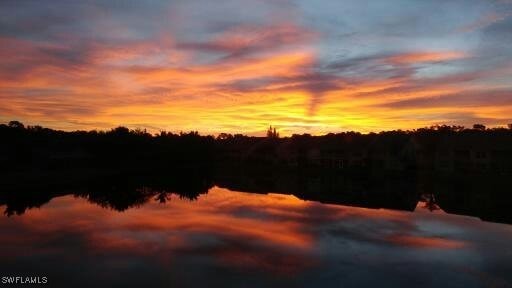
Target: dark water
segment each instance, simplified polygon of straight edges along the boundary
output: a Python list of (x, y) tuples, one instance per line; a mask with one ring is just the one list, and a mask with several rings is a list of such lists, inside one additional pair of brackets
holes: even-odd
[(365, 208), (308, 201), (284, 194), (238, 192), (215, 186), (204, 193), (191, 197), (175, 194), (146, 193), (145, 188), (137, 190), (144, 200), (132, 202), (121, 209), (123, 201), (118, 199), (116, 206), (97, 195), (82, 195), (67, 193), (48, 198), (49, 202), (38, 208), (27, 209), (22, 213), (0, 217), (0, 276), (47, 276), (47, 287), (512, 287), (512, 226), (484, 221), (475, 217), (447, 214), (434, 203), (430, 195), (412, 207), (413, 211)]

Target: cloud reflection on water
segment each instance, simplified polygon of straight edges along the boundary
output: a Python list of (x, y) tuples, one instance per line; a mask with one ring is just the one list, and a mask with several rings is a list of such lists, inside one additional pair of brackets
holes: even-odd
[[(355, 271), (378, 269), (373, 265), (383, 265), (377, 270), (393, 283), (408, 281), (407, 277), (401, 280), (403, 269), (421, 270), (456, 269), (468, 271), (475, 268), (472, 263), (484, 266), (489, 257), (497, 263), (506, 259), (507, 251), (500, 258), (491, 248), (485, 256), (480, 250), (486, 245), (512, 238), (512, 229), (508, 226), (482, 222), (473, 218), (425, 212), (413, 213), (380, 209), (371, 209), (323, 204), (299, 199), (292, 195), (243, 193), (215, 187), (194, 202), (175, 197), (165, 204), (154, 202), (118, 213), (92, 204), (83, 199), (70, 196), (58, 197), (42, 208), (29, 210), (24, 216), (5, 217), (0, 220), (0, 230), (11, 232), (2, 236), (1, 267), (21, 265), (31, 260), (36, 270), (60, 269), (68, 263), (77, 265), (70, 273), (76, 277), (78, 269), (93, 270), (103, 268), (127, 273), (126, 277), (131, 278), (130, 271), (162, 276), (172, 283), (186, 279), (191, 275), (204, 275), (205, 279), (194, 279), (200, 282), (210, 277), (224, 279), (240, 274), (246, 278), (255, 273), (263, 277), (260, 284), (277, 283), (283, 279), (323, 280), (342, 279), (339, 273)], [(454, 277), (463, 283), (469, 279), (475, 280), (470, 272)], [(486, 231), (493, 240), (483, 241), (479, 231)], [(379, 279), (378, 274), (375, 279), (358, 279), (369, 283)], [(112, 275), (97, 275), (112, 280)], [(437, 267), (427, 267), (437, 262)], [(193, 269), (185, 273), (181, 269)]]

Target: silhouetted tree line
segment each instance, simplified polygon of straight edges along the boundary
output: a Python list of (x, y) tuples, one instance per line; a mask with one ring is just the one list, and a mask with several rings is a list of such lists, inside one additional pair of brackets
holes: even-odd
[(306, 169), (319, 169), (324, 171), (373, 172), (393, 171), (397, 172), (416, 171), (443, 173), (512, 173), (512, 129), (500, 128), (486, 129), (482, 124), (477, 124), (471, 130), (460, 126), (435, 126), (408, 131), (399, 130), (365, 134), (354, 132), (332, 133), (322, 136), (314, 136), (306, 134), (280, 138), (269, 129), (267, 137), (249, 137), (241, 135), (220, 134), (216, 141), (217, 163), (237, 164), (242, 167), (264, 166)]
[(0, 126), (0, 160), (3, 164), (2, 169), (11, 171), (31, 169), (49, 170), (91, 168), (102, 170), (130, 170), (173, 169), (178, 167), (230, 166), (241, 167), (267, 167), (287, 169), (318, 169), (334, 171), (436, 171), (445, 173), (458, 172), (487, 172), (510, 173), (512, 169), (512, 129), (500, 128), (487, 129), (484, 125), (476, 124), (470, 129), (459, 126), (436, 126), (409, 131), (399, 130), (365, 134), (354, 132), (332, 133), (322, 136), (314, 136), (306, 134), (280, 138), (275, 129), (270, 128), (267, 137), (251, 137), (240, 134), (235, 135), (223, 133), (216, 137), (200, 135), (196, 132), (180, 133), (161, 132), (153, 135), (144, 130), (119, 127), (106, 131), (82, 131), (66, 132), (35, 126), (25, 126), (16, 120)]
[(0, 136), (2, 140), (0, 144), (0, 161), (4, 162), (3, 168), (12, 171), (29, 168), (34, 169), (69, 169), (86, 168), (124, 170), (146, 170), (153, 168), (172, 167), (194, 165), (204, 165), (212, 163), (214, 152), (214, 138), (210, 136), (201, 136), (196, 132), (182, 133), (178, 134), (163, 132), (156, 135), (152, 135), (144, 130), (131, 130), (125, 127), (118, 127), (109, 131), (81, 131), (67, 132), (49, 129), (38, 126), (26, 126), (16, 121), (12, 121), (7, 125), (0, 125)]

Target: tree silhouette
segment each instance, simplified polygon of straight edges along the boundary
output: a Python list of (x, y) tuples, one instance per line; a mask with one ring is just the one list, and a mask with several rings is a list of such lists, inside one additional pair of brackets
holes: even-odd
[(486, 128), (486, 126), (482, 124), (474, 124), (473, 127), (473, 129), (478, 130), (485, 130)]
[(8, 123), (8, 125), (10, 128), (19, 129), (23, 129), (25, 128), (24, 124), (18, 121), (13, 120)]
[(271, 125), (267, 131), (267, 137), (272, 139), (276, 139), (279, 138), (279, 133), (277, 132), (275, 126), (273, 129), (272, 127)]

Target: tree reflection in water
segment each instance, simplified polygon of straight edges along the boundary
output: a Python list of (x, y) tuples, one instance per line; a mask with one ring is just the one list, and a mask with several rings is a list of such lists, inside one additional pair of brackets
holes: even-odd
[(56, 197), (70, 195), (83, 198), (102, 207), (120, 211), (142, 206), (150, 201), (165, 203), (176, 197), (193, 201), (203, 194), (207, 194), (212, 187), (216, 186), (233, 190), (254, 193), (270, 193), (291, 194), (301, 199), (330, 204), (371, 208), (383, 208), (408, 211), (414, 211), (419, 200), (424, 204), (424, 208), (434, 211), (440, 209), (448, 213), (475, 216), (487, 221), (507, 223), (512, 223), (512, 214), (507, 207), (512, 197), (505, 179), (489, 177), (470, 177), (430, 178), (413, 176), (391, 175), (379, 176), (374, 175), (360, 176), (321, 174), (274, 173), (276, 171), (232, 171), (225, 173), (208, 170), (179, 170), (163, 174), (157, 173), (149, 175), (127, 174), (95, 178), (80, 182), (48, 185), (28, 186), (20, 184), (17, 190), (0, 190), (0, 205), (5, 205), (4, 215), (21, 215), (28, 209), (40, 207)]

